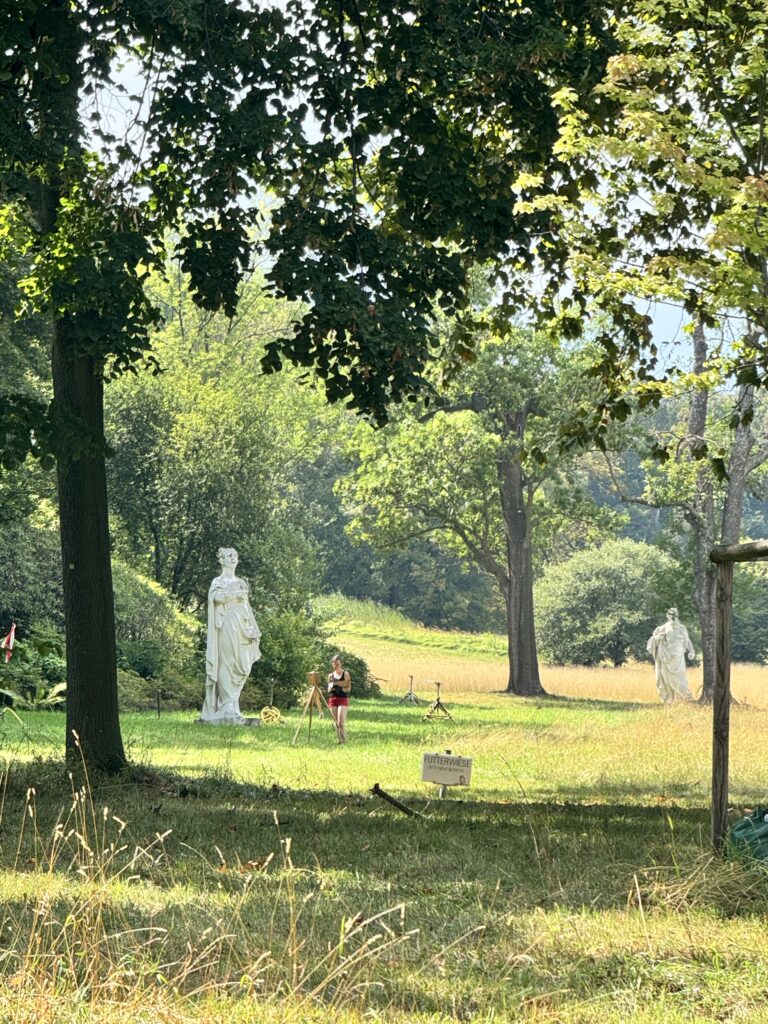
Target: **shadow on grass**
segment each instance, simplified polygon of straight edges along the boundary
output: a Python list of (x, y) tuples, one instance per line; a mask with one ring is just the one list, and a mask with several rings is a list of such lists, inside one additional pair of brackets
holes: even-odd
[[(321, 719), (313, 717), (310, 737), (308, 717), (299, 725), (300, 713), (292, 712), (285, 725), (253, 728), (234, 728), (230, 726), (203, 726), (192, 720), (160, 719), (147, 715), (142, 725), (142, 742), (151, 747), (157, 735), (162, 737), (162, 747), (171, 750), (175, 748), (225, 751), (237, 748), (267, 749), (294, 746), (298, 749), (332, 747), (336, 745), (335, 727), (328, 714)], [(479, 707), (457, 703), (446, 704), (451, 716), (424, 720), (428, 707), (383, 707), (378, 704), (355, 704), (350, 710), (348, 725), (350, 741), (354, 743), (377, 744), (396, 738), (402, 744), (421, 746), (434, 734), (443, 740), (454, 731), (500, 726), (494, 707)], [(541, 721), (530, 717), (505, 723), (506, 728), (535, 735), (557, 724), (554, 720)], [(126, 720), (124, 731), (127, 737), (131, 736), (130, 722)]]
[[(622, 800), (618, 789), (590, 802), (581, 790), (578, 799), (493, 802), (452, 797), (442, 800), (411, 796), (404, 798), (422, 817), (407, 817), (383, 801), (368, 794), (305, 790), (240, 783), (222, 773), (192, 780), (170, 771), (136, 767), (116, 778), (92, 779), (92, 798), (97, 809), (106, 806), (127, 823), (128, 848), (160, 833), (169, 833), (165, 846), (170, 878), (203, 890), (228, 884), (220, 866), (250, 862), (272, 854), (276, 865), (281, 864), (281, 838), (291, 836), (293, 866), (307, 874), (309, 888), (329, 873), (343, 873), (345, 887), (361, 901), (445, 899), (447, 915), (453, 898), (472, 899), (479, 905), (492, 898), (514, 904), (516, 912), (540, 906), (624, 908), (635, 877), (653, 868), (679, 875), (709, 857), (707, 808), (680, 808), (668, 804), (636, 805)], [(7, 777), (0, 860), (3, 867), (32, 863), (42, 837), (50, 833), (70, 799), (71, 789), (62, 766), (55, 761), (15, 767)], [(29, 785), (36, 786), (36, 828), (19, 837), (11, 822), (23, 818)], [(152, 883), (163, 886), (163, 872), (152, 873)], [(760, 901), (768, 897), (768, 883), (759, 892)]]
[(532, 705), (543, 708), (550, 707), (562, 708), (570, 710), (599, 711), (616, 711), (621, 712), (646, 710), (661, 707), (657, 702), (622, 701), (599, 698), (575, 697), (556, 694), (546, 694), (535, 697), (525, 697), (511, 694), (506, 691), (494, 691), (493, 695), (516, 701), (524, 702), (528, 707)]
[[(556, 694), (544, 694), (536, 696), (523, 696), (510, 693), (505, 690), (487, 691), (484, 696), (495, 697), (511, 702), (518, 702), (522, 708), (550, 708), (591, 711), (602, 710), (621, 712), (647, 710), (662, 707), (658, 702), (624, 701), (599, 698), (575, 697)], [(432, 702), (420, 696), (420, 702), (418, 706), (402, 704), (401, 698), (386, 696), (379, 699), (390, 708), (401, 704), (404, 710), (410, 710), (414, 713), (425, 713)], [(441, 699), (450, 712), (451, 706), (459, 707), (464, 706), (479, 710), (477, 704), (464, 704), (461, 692), (441, 693)], [(482, 710), (493, 710), (484, 706)]]

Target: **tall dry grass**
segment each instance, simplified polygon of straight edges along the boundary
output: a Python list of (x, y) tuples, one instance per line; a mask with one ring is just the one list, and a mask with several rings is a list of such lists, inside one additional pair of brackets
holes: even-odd
[[(508, 674), (505, 638), (494, 634), (474, 634), (428, 628), (409, 620), (399, 612), (374, 602), (353, 600), (339, 595), (331, 595), (317, 600), (316, 611), (323, 618), (338, 644), (365, 658), (385, 693), (397, 693), (408, 689), (412, 677), (415, 692), (434, 693), (432, 682), (439, 679), (445, 692), (483, 693), (506, 690)], [(620, 668), (541, 665), (541, 680), (546, 691), (554, 695), (616, 701), (656, 703), (658, 699), (653, 666), (649, 663), (630, 663)], [(739, 702), (760, 708), (768, 708), (768, 666), (753, 664), (733, 664), (731, 674), (732, 693)], [(702, 669), (689, 669), (689, 685), (694, 696), (698, 698), (702, 685)]]
[[(319, 926), (310, 897), (297, 885), (303, 873), (292, 863), (291, 838), (282, 836), (276, 812), (274, 819), (282, 853), (273, 874), (273, 891), (254, 930), (252, 902), (263, 903), (260, 877), (272, 869), (272, 853), (259, 862), (227, 864), (218, 847), (213, 847), (221, 863), (209, 865), (223, 881), (217, 886), (220, 915), (211, 925), (202, 907), (180, 900), (165, 842), (172, 830), (157, 833), (141, 845), (127, 840), (126, 822), (105, 805), (97, 804), (84, 761), (79, 784), (70, 772), (71, 798), (50, 831), (38, 818), (36, 789), (29, 787), (12, 845), (17, 849), (13, 864), (3, 872), (0, 914), (0, 1022), (60, 1024), (83, 1021), (191, 1021), (201, 1000), (258, 1001), (267, 1011), (247, 1018), (262, 1024), (277, 1021), (305, 1024), (320, 1006), (329, 1014), (361, 1005), (376, 976), (376, 962), (389, 959), (419, 931), (405, 928), (403, 903), (370, 914), (344, 915), (318, 955), (315, 931)], [(6, 801), (9, 767), (0, 778), (0, 827), (9, 834)], [(146, 915), (146, 892), (157, 884), (154, 879), (163, 880), (155, 895), (155, 910)], [(202, 1016), (201, 1020), (233, 1019), (231, 1002), (220, 1018)], [(163, 917), (161, 892), (165, 893), (171, 913)], [(189, 846), (190, 853), (208, 863), (205, 855)]]
[[(398, 693), (407, 691), (412, 676), (415, 693), (433, 694), (433, 681), (440, 680), (444, 692), (467, 692), (480, 693), (504, 690), (507, 684), (508, 666), (505, 658), (484, 658), (450, 653), (340, 632), (335, 638), (339, 643), (365, 658), (385, 693)], [(644, 663), (631, 663), (620, 668), (541, 665), (541, 680), (546, 692), (556, 695), (617, 701), (654, 703), (658, 701), (653, 665)], [(731, 685), (734, 696), (739, 702), (762, 708), (768, 707), (768, 666), (738, 663), (731, 666)], [(698, 697), (702, 686), (702, 669), (698, 667), (689, 669), (689, 686), (694, 696)]]
[[(550, 692), (566, 696), (581, 697), (639, 702), (657, 702), (658, 696), (655, 685), (654, 670), (650, 664), (632, 663), (619, 668), (602, 667), (590, 668), (575, 666), (541, 666), (542, 684)], [(746, 663), (734, 663), (731, 667), (731, 687), (733, 695), (739, 702), (762, 708), (768, 707), (768, 666)], [(702, 686), (702, 670), (700, 666), (688, 670), (689, 686), (693, 695), (699, 697)]]

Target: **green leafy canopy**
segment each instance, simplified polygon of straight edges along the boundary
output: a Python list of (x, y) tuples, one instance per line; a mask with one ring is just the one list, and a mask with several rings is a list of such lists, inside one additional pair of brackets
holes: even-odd
[(730, 375), (740, 385), (764, 385), (768, 377), (768, 260), (766, 108), (768, 97), (768, 12), (761, 0), (664, 0), (634, 0), (616, 9), (617, 52), (609, 58), (606, 75), (586, 102), (568, 85), (554, 95), (559, 112), (559, 137), (553, 150), (565, 169), (558, 177), (522, 176), (516, 184), (518, 213), (549, 212), (553, 219), (554, 234), (540, 243), (543, 264), (560, 268), (551, 274), (543, 305), (558, 317), (560, 329), (579, 332), (590, 307), (608, 315), (601, 338), (603, 354), (595, 370), (609, 391), (605, 400), (579, 418), (579, 431), (589, 430), (604, 440), (609, 418), (624, 419), (631, 408), (655, 406), (681, 376), (676, 368), (663, 366), (651, 333), (650, 302), (669, 301), (705, 327), (728, 323), (734, 340), (683, 386), (707, 387)]
[[(532, 235), (546, 228), (547, 214), (512, 212), (509, 188), (520, 173), (546, 164), (557, 135), (552, 93), (561, 84), (581, 92), (599, 79), (608, 48), (602, 3), (565, 0), (468, 5), (458, 0), (343, 0), (339, 3), (289, 1), (284, 8), (208, 0), (169, 4), (148, 0), (127, 4), (58, 0), (0, 4), (0, 202), (28, 205), (32, 216), (1, 228), (27, 256), (26, 308), (77, 321), (77, 346), (115, 374), (143, 363), (160, 311), (144, 289), (148, 272), (164, 266), (170, 250), (179, 258), (200, 306), (233, 313), (239, 282), (249, 266), (256, 229), (265, 234), (269, 286), (276, 295), (304, 302), (304, 314), (265, 352), (264, 369), (277, 370), (285, 358), (317, 370), (330, 397), (383, 420), (387, 403), (419, 390), (425, 364), (438, 342), (432, 328), (433, 303), (458, 316), (466, 315), (467, 265), (478, 258), (526, 252)], [(44, 402), (33, 408), (9, 407), (5, 459), (18, 462), (33, 430), (38, 450), (50, 449)], [(258, 197), (267, 192), (278, 201), (265, 223)], [(106, 116), (111, 103), (128, 109), (127, 125)]]

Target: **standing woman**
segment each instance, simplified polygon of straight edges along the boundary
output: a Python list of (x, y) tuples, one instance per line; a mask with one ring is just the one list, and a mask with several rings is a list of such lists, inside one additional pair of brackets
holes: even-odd
[(332, 671), (328, 677), (328, 705), (336, 725), (339, 743), (346, 743), (347, 738), (346, 731), (346, 722), (349, 705), (349, 693), (351, 689), (350, 673), (343, 668), (341, 656), (337, 654), (332, 659)]

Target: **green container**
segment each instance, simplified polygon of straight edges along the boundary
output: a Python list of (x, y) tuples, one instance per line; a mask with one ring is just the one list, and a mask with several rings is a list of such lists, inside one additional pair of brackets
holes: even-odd
[(749, 857), (759, 860), (768, 860), (768, 814), (768, 808), (757, 808), (752, 814), (736, 822), (728, 832), (726, 843), (726, 852), (729, 857)]

